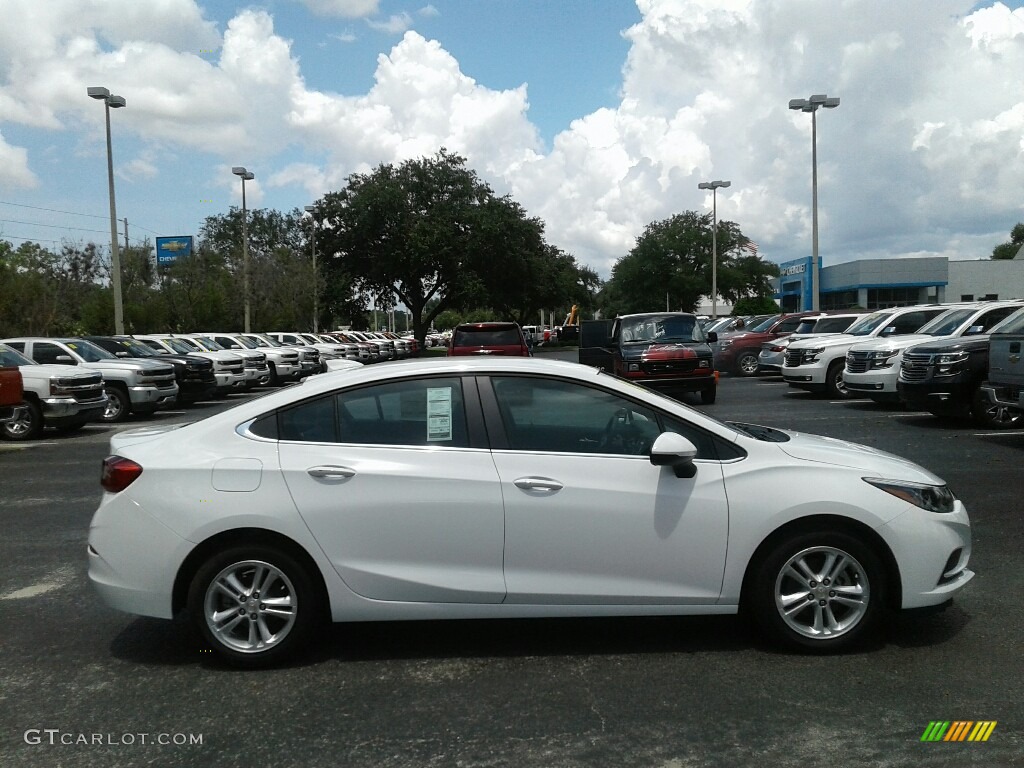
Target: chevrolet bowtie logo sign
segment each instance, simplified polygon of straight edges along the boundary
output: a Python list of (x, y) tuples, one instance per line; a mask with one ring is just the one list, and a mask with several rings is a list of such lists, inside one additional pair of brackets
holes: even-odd
[(940, 741), (953, 742), (959, 742), (968, 741), (973, 742), (988, 741), (998, 721), (931, 721), (920, 738), (921, 742), (936, 742)]

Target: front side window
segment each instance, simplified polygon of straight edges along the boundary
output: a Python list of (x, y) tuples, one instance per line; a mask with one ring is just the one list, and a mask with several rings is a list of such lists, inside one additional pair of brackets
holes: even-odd
[[(76, 365), (77, 363), (67, 351), (56, 345), (51, 343), (36, 342), (33, 346), (32, 353), (33, 359), (40, 364), (65, 364)], [(69, 363), (67, 359), (62, 361), (56, 358), (60, 357), (71, 358)]]
[(322, 397), (281, 411), (278, 418), (278, 433), (281, 440), (311, 442), (344, 443), (379, 445), (469, 447), (469, 441), (461, 379), (448, 377), (399, 381), (359, 388)]
[(664, 431), (676, 432), (690, 439), (698, 449), (697, 458), (717, 458), (714, 436), (682, 420), (666, 416), (614, 393), (566, 381), (524, 377), (492, 377), (492, 385), (511, 450), (525, 451), (649, 456), (654, 440)]

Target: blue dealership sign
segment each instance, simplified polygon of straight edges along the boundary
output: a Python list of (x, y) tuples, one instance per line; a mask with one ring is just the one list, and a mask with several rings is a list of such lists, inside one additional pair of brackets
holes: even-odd
[(157, 266), (169, 266), (181, 258), (191, 256), (193, 248), (193, 236), (176, 236), (172, 237), (156, 237)]

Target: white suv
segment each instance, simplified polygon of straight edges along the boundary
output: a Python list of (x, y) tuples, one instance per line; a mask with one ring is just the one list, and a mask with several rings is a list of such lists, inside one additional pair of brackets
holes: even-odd
[(844, 398), (849, 396), (843, 377), (847, 352), (854, 344), (872, 338), (879, 338), (914, 333), (935, 317), (951, 308), (947, 305), (926, 305), (878, 310), (864, 316), (850, 327), (845, 333), (818, 339), (810, 338), (792, 342), (786, 351), (782, 374), (784, 379), (790, 386), (816, 392), (826, 392), (834, 398)]
[(876, 402), (899, 402), (897, 383), (904, 350), (916, 344), (941, 338), (950, 338), (987, 333), (992, 327), (1024, 305), (1024, 300), (958, 306), (935, 318), (916, 333), (890, 338), (878, 339), (854, 344), (847, 353), (843, 378), (846, 388), (852, 393), (863, 393)]

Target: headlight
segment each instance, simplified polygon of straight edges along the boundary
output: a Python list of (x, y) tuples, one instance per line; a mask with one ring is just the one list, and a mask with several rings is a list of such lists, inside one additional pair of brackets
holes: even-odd
[(893, 358), (897, 357), (898, 351), (896, 350), (885, 350), (883, 351), (875, 351), (872, 356), (872, 367), (879, 368), (891, 367), (893, 364)]
[(969, 354), (966, 352), (939, 354), (935, 356), (936, 371), (936, 375), (955, 375), (960, 372), (960, 366), (969, 359)]
[(720, 349), (724, 349), (730, 346), (733, 342), (732, 340), (720, 340), (719, 345)]
[(636, 372), (640, 371), (640, 365), (636, 363), (629, 363), (628, 366), (628, 371), (631, 372)]
[(948, 513), (954, 510), (955, 497), (946, 485), (938, 486), (906, 481), (899, 481), (876, 478), (862, 478), (868, 483), (894, 496), (923, 509), (938, 513)]

